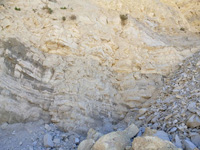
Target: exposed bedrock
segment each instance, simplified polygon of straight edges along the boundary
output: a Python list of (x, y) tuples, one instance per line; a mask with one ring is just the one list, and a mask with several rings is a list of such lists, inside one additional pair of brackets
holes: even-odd
[[(112, 126), (125, 118), (128, 111), (155, 97), (163, 83), (163, 78), (175, 69), (176, 65), (200, 49), (198, 1), (192, 1), (188, 0), (188, 5), (180, 1), (176, 2), (169, 2), (162, 0), (156, 2), (143, 0), (141, 1), (99, 1), (87, 0), (81, 1), (77, 0), (71, 1), (49, 1), (45, 3), (39, 0), (32, 1), (25, 3), (21, 0), (8, 0), (0, 3), (0, 72), (0, 123), (6, 122), (10, 123), (19, 122), (24, 122), (42, 119), (46, 121), (55, 123), (65, 130), (73, 130), (86, 132), (90, 128), (102, 128), (106, 130), (112, 131)], [(48, 13), (46, 6), (52, 9), (53, 12)], [(16, 11), (15, 6), (21, 8), (20, 11)], [(193, 13), (187, 14), (190, 10)]]

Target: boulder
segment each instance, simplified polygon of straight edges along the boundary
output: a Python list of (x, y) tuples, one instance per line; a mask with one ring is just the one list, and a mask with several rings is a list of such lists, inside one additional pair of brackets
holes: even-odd
[(93, 139), (87, 139), (83, 141), (79, 144), (78, 149), (79, 150), (91, 150), (91, 149), (95, 142)]
[(116, 132), (112, 132), (101, 137), (94, 145), (92, 150), (122, 150), (126, 148), (126, 147), (130, 142), (130, 140), (123, 131), (118, 131)]
[(133, 124), (130, 125), (130, 126), (123, 131), (120, 131), (112, 132), (101, 137), (94, 145), (92, 149), (93, 150), (124, 150), (126, 147), (127, 146), (131, 144), (130, 141), (130, 139), (136, 135), (139, 131), (139, 129)]
[(163, 140), (157, 137), (151, 136), (146, 136), (142, 137), (138, 137), (133, 140), (132, 147), (133, 150), (182, 150), (180, 149), (175, 146), (170, 142), (165, 140)]

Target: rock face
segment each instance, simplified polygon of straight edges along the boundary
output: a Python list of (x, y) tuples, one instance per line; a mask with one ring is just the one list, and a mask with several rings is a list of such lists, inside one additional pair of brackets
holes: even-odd
[[(6, 122), (10, 123), (31, 121), (41, 119), (46, 121), (55, 123), (65, 130), (73, 130), (85, 132), (91, 127), (96, 128), (104, 126), (104, 122), (108, 122), (107, 125), (112, 125), (123, 119), (129, 110), (139, 106), (157, 95), (157, 90), (163, 83), (163, 76), (171, 72), (175, 66), (187, 57), (198, 51), (200, 46), (199, 27), (199, 1), (183, 0), (170, 2), (163, 0), (158, 1), (150, 0), (139, 0), (131, 1), (117, 0), (111, 1), (101, 0), (46, 1), (36, 0), (25, 3), (21, 0), (0, 1), (0, 40), (0, 123)], [(139, 112), (144, 114), (148, 112), (144, 109)], [(158, 118), (151, 118), (155, 123)]]

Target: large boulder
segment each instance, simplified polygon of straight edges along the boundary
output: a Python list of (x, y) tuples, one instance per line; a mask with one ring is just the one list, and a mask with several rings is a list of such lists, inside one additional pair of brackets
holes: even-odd
[(130, 141), (131, 143), (130, 139), (136, 135), (139, 131), (139, 129), (133, 124), (131, 125), (123, 131), (112, 132), (101, 137), (94, 145), (92, 149), (93, 150), (124, 150), (126, 147), (127, 146), (131, 144)]
[(160, 138), (152, 136), (145, 136), (143, 137), (139, 137), (135, 138), (132, 144), (132, 146), (133, 150), (182, 150), (180, 149), (175, 146), (170, 142), (165, 140), (160, 139)]

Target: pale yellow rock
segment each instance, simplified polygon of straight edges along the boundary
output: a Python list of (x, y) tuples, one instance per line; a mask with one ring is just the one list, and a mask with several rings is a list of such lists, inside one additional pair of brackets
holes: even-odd
[(130, 143), (130, 139), (136, 135), (139, 131), (139, 130), (136, 125), (132, 124), (130, 126), (123, 131), (120, 131), (112, 132), (103, 136), (96, 142), (92, 148), (92, 150), (122, 150), (126, 148)]
[(174, 146), (171, 142), (159, 139), (158, 137), (149, 136), (146, 136), (142, 137), (137, 137), (133, 140), (132, 147), (133, 150), (181, 150), (180, 148), (176, 148), (176, 146)]
[[(87, 132), (89, 128), (99, 126), (99, 118), (110, 116), (114, 120), (122, 119), (130, 109), (138, 106), (152, 98), (162, 84), (162, 75), (166, 75), (173, 71), (174, 67), (187, 57), (191, 55), (200, 48), (200, 39), (199, 34), (200, 30), (199, 21), (199, 1), (187, 0), (177, 0), (173, 1), (163, 0), (158, 1), (152, 0), (136, 0), (132, 1), (118, 0), (76, 0), (70, 1), (56, 0), (56, 2), (47, 1), (45, 3), (40, 0), (28, 1), (25, 4), (23, 0), (11, 0), (7, 1), (0, 1), (6, 6), (0, 5), (0, 48), (1, 52), (0, 65), (0, 88), (10, 92), (2, 92), (3, 98), (0, 102), (0, 106), (3, 116), (0, 122), (13, 122), (42, 119), (48, 121), (50, 120), (66, 130), (78, 129)], [(54, 11), (51, 14), (42, 8), (47, 5)], [(127, 19), (124, 24), (119, 15), (127, 15)], [(21, 11), (15, 11), (15, 7), (21, 8)], [(76, 20), (69, 17), (75, 15)], [(59, 9), (67, 6), (66, 10)], [(34, 105), (34, 110), (30, 109)], [(61, 18), (66, 17), (65, 21)]]
[(95, 142), (93, 139), (88, 139), (83, 141), (79, 144), (78, 149), (79, 150), (91, 150), (91, 149)]
[(130, 140), (123, 132), (117, 131), (119, 132), (113, 132), (105, 135), (98, 140), (94, 145), (92, 149), (93, 150), (120, 150), (125, 149), (125, 147), (129, 144), (129, 140)]

